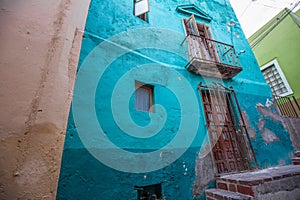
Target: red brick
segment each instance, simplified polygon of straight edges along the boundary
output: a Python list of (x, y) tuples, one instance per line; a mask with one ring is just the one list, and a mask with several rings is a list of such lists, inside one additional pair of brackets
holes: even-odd
[(272, 178), (268, 177), (267, 178), (263, 178), (263, 182), (267, 182), (272, 181)]
[(221, 179), (227, 182), (234, 183), (238, 183), (238, 181), (234, 179), (227, 179), (223, 178)]
[(300, 163), (300, 157), (295, 157), (293, 158), (292, 159), (292, 163), (295, 165), (299, 165)]
[(298, 161), (293, 161), (293, 163), (292, 161), (293, 165), (300, 165), (300, 162)]
[(299, 176), (300, 174), (300, 170), (299, 172), (295, 172), (294, 175), (295, 176)]
[(213, 193), (209, 192), (206, 192), (206, 196), (208, 196), (213, 197)]
[(278, 180), (282, 179), (282, 175), (277, 175), (273, 177), (273, 180)]
[(228, 190), (227, 184), (223, 182), (217, 182), (217, 188), (219, 189)]
[(237, 185), (237, 191), (240, 193), (247, 195), (253, 196), (254, 198), (254, 193), (252, 189), (252, 187), (248, 186), (241, 185)]
[(227, 200), (222, 196), (216, 196), (215, 199), (218, 200)]
[(237, 192), (237, 189), (236, 184), (233, 184), (229, 183), (229, 191), (236, 192)]
[(282, 177), (285, 178), (293, 176), (293, 174), (291, 173), (287, 174), (283, 174)]
[(257, 179), (253, 180), (239, 180), (238, 182), (239, 184), (252, 186), (262, 184), (264, 181), (261, 179)]

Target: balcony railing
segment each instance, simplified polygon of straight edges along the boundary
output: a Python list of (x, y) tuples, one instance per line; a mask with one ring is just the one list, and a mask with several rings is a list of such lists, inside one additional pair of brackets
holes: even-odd
[(282, 116), (291, 117), (299, 118), (300, 116), (300, 107), (295, 97), (294, 96), (290, 96), (284, 97), (274, 96), (275, 101), (277, 105)]
[(225, 79), (229, 79), (233, 77), (243, 70), (242, 69), (239, 63), (238, 55), (235, 52), (235, 48), (231, 45), (227, 44), (217, 41), (200, 36), (192, 35), (187, 35), (182, 44), (185, 48), (186, 53), (189, 61), (186, 67), (187, 70), (200, 75), (210, 77), (215, 77)]

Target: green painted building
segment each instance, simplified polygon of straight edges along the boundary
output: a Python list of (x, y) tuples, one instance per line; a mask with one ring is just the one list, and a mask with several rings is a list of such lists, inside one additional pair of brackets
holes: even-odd
[(300, 102), (300, 36), (300, 10), (294, 13), (288, 9), (284, 9), (251, 36), (248, 40), (252, 48), (261, 69), (267, 81), (271, 87), (274, 95), (279, 96), (286, 96), (293, 95)]

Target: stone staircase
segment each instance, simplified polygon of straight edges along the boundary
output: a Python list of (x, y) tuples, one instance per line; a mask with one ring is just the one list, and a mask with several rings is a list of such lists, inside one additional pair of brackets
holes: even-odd
[(291, 140), (295, 150), (298, 151), (300, 151), (300, 118), (282, 117), (282, 119), (285, 125), (285, 127), (288, 131), (290, 135)]
[(295, 155), (296, 156), (292, 158), (292, 163), (295, 165), (300, 165), (300, 151), (296, 151)]
[(241, 194), (236, 192), (232, 192), (227, 190), (217, 189), (211, 189), (207, 191), (206, 192), (206, 200), (223, 200), (227, 199), (234, 200), (249, 200), (254, 199), (250, 196)]
[(300, 165), (288, 165), (286, 166), (273, 167), (266, 169), (250, 172), (229, 175), (225, 175), (220, 177), (216, 180), (217, 189), (212, 189), (206, 190), (206, 200), (248, 200), (252, 199), (263, 200), (280, 200), (278, 199), (299, 200), (300, 198)]

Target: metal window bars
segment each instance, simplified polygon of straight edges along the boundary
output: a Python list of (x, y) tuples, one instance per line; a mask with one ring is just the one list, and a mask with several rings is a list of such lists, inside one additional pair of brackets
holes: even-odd
[(210, 86), (205, 86), (200, 83), (198, 87), (202, 100), (210, 141), (214, 163), (217, 174), (234, 173), (252, 170), (258, 167), (257, 162), (244, 120), (234, 90), (230, 88), (228, 88), (216, 83)]
[(279, 97), (281, 96), (275, 96), (273, 97), (280, 112), (280, 113), (282, 116), (291, 117), (299, 118), (300, 116), (300, 107), (295, 97), (293, 96)]

